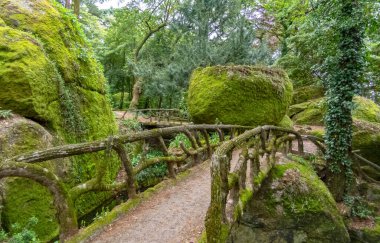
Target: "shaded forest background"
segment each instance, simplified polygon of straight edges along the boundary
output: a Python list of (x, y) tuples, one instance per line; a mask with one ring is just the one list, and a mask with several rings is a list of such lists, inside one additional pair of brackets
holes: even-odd
[[(170, 108), (184, 106), (184, 99), (190, 74), (195, 68), (213, 65), (238, 64), (258, 64), (279, 66), (287, 71), (296, 88), (310, 84), (322, 86), (326, 77), (325, 65), (328, 58), (337, 54), (337, 32), (334, 28), (334, 20), (328, 12), (329, 1), (292, 0), (288, 1), (272, 0), (258, 0), (254, 1), (238, 0), (151, 0), (120, 1), (123, 8), (102, 10), (97, 7), (98, 0), (81, 0), (80, 5), (79, 20), (83, 26), (86, 35), (94, 47), (98, 60), (104, 65), (104, 73), (108, 80), (110, 92), (113, 96), (114, 107), (120, 109), (128, 107), (153, 108)], [(365, 69), (356, 88), (356, 93), (369, 98), (380, 104), (380, 39), (379, 30), (380, 3), (376, 1), (367, 1), (365, 5)], [(131, 102), (133, 94), (139, 99)], [(76, 4), (80, 1), (75, 0), (71, 7)]]

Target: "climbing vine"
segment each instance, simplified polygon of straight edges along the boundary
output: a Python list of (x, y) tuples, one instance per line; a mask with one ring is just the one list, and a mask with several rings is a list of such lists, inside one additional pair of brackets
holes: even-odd
[(348, 1), (346, 0), (337, 0), (332, 3), (334, 15), (332, 23), (337, 35), (337, 50), (336, 55), (328, 58), (325, 63), (326, 72), (325, 81), (325, 85), (327, 89), (327, 113), (325, 118), (326, 132), (325, 140), (327, 148), (326, 158), (329, 163), (329, 169), (331, 173), (335, 175), (332, 183), (338, 194), (342, 194), (345, 188), (347, 178), (351, 178), (351, 161), (349, 157), (352, 141), (352, 122), (351, 111), (353, 107), (353, 97), (362, 71), (364, 54), (363, 42), (365, 26), (363, 16), (363, 5), (361, 0)]

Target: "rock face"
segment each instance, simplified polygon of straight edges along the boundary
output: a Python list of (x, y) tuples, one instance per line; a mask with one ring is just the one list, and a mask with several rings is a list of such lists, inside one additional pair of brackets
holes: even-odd
[[(31, 217), (35, 216), (40, 220), (34, 229), (43, 240), (49, 240), (57, 235), (58, 231), (58, 223), (54, 220), (56, 211), (54, 206), (52, 197), (47, 189), (36, 182), (28, 179), (14, 178), (10, 178), (5, 180), (0, 181), (0, 190), (4, 197), (2, 222), (4, 227), (7, 228), (12, 224), (16, 222), (23, 226)], [(53, 146), (57, 142), (55, 137), (50, 134), (46, 129), (37, 123), (17, 116), (10, 119), (4, 120), (0, 120), (0, 155), (6, 157), (11, 157), (24, 152), (45, 149)], [(62, 177), (67, 173), (69, 164), (67, 160), (58, 160), (60, 161), (40, 163), (46, 168), (54, 172)]]
[[(290, 106), (289, 115), (296, 124), (319, 125), (323, 125), (325, 112), (326, 112), (326, 103), (324, 98), (318, 98), (301, 103)], [(375, 122), (380, 123), (380, 107), (370, 100), (366, 98), (359, 96), (355, 96), (353, 100), (354, 102), (354, 106), (352, 114), (353, 118), (370, 122)]]
[(310, 100), (320, 98), (324, 96), (324, 91), (322, 87), (318, 86), (311, 85), (309, 86), (305, 86), (295, 89), (294, 91), (292, 104), (297, 104), (309, 101)]
[(243, 213), (233, 226), (230, 235), (229, 242), (336, 242), (350, 242), (349, 236), (332, 196), (324, 184), (318, 177), (310, 165), (293, 162), (275, 166), (272, 170), (269, 177), (264, 181), (262, 187), (247, 205)]
[(189, 112), (195, 123), (211, 123), (220, 122), (227, 124), (249, 125), (254, 126), (266, 124), (271, 124), (275, 125), (279, 123), (286, 113), (291, 102), (293, 89), (292, 84), (285, 72), (281, 70), (261, 67), (247, 66), (216, 66), (214, 67), (199, 68), (193, 72), (190, 83), (188, 99), (188, 104)]
[[(380, 107), (372, 101), (363, 97), (355, 96), (354, 99), (354, 108), (352, 112), (353, 122), (353, 150), (360, 150), (361, 155), (375, 163), (380, 164)], [(315, 125), (323, 125), (323, 121), (326, 110), (325, 98), (320, 98), (291, 106), (289, 113), (292, 119), (296, 124)], [(324, 130), (319, 131), (314, 131), (313, 135), (322, 137), (324, 134)]]
[[(76, 18), (59, 4), (49, 0), (0, 0), (0, 105), (1, 109), (6, 109), (37, 122), (48, 130), (54, 145), (88, 141), (100, 139), (117, 133), (117, 128), (109, 102), (106, 96), (105, 81), (101, 68), (94, 57), (91, 49), (87, 43)], [(50, 199), (45, 196), (44, 188), (38, 185), (30, 189), (30, 197), (21, 197), (18, 193), (26, 188), (29, 182), (25, 180), (6, 180), (9, 184), (2, 188), (9, 188), (5, 193), (4, 203), (6, 207), (3, 213), (3, 218), (6, 228), (17, 221), (22, 225), (30, 218), (20, 209), (27, 207), (30, 202), (38, 199), (45, 203), (46, 207), (35, 206), (35, 211), (30, 210), (30, 214), (39, 218), (37, 233), (42, 240), (51, 240), (43, 228), (58, 230), (54, 217), (39, 216), (41, 210), (47, 210), (46, 215), (53, 214), (55, 209), (48, 206)], [(119, 167), (119, 160), (112, 158), (105, 162), (103, 153), (91, 154), (70, 159), (70, 166), (66, 168), (56, 167), (52, 168), (61, 176), (69, 188), (91, 178), (99, 164), (107, 162), (107, 180), (111, 180), (116, 174)], [(16, 149), (5, 146), (1, 148), (0, 161), (4, 158), (36, 149), (44, 149), (51, 143), (42, 143), (48, 135), (40, 137), (37, 133), (34, 141), (31, 130), (17, 123), (4, 133), (16, 135), (10, 130), (27, 129), (28, 134), (18, 134), (20, 141), (27, 141)], [(88, 193), (77, 200), (75, 204), (79, 217), (98, 206), (108, 195), (104, 193)], [(41, 163), (44, 167), (51, 168), (51, 163)], [(14, 198), (24, 198), (18, 201)], [(51, 230), (49, 234), (55, 231)]]

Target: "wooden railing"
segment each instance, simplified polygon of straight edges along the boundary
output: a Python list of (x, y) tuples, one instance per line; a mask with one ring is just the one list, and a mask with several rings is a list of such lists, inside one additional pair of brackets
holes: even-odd
[(141, 117), (150, 121), (148, 122), (168, 122), (166, 123), (173, 122), (178, 122), (181, 124), (184, 122), (189, 122), (190, 120), (187, 114), (182, 111), (178, 109), (129, 109), (124, 112), (122, 119), (124, 119), (127, 113), (131, 113), (134, 114), (134, 118), (137, 119)]
[[(304, 151), (304, 140), (307, 140), (314, 144), (319, 151), (324, 154), (326, 150), (323, 139), (312, 136), (303, 136), (297, 132), (290, 130), (272, 126), (264, 126), (252, 129), (220, 145), (215, 151), (211, 159), (211, 202), (207, 213), (205, 222), (207, 241), (209, 243), (219, 243), (226, 242), (231, 224), (236, 221), (241, 214), (247, 202), (252, 199), (253, 194), (259, 190), (261, 185), (278, 158), (285, 157), (290, 153), (297, 154), (303, 156), (310, 156), (311, 154)], [(350, 154), (357, 163), (353, 167), (358, 169), (357, 174), (366, 180), (376, 183), (380, 183), (360, 170), (360, 164), (368, 165), (375, 169), (380, 171), (380, 166), (364, 158), (357, 153), (359, 151), (354, 151)], [(238, 156), (236, 164), (231, 171), (231, 161), (233, 161), (233, 156), (235, 161)], [(296, 142), (297, 149), (293, 150)]]
[[(365, 180), (373, 183), (380, 184), (380, 183), (377, 179), (372, 177), (365, 172), (361, 168), (362, 165), (368, 166), (377, 171), (380, 173), (380, 166), (377, 164), (367, 159), (360, 155), (360, 150), (353, 150), (355, 151), (351, 151), (350, 156), (352, 160), (354, 165), (353, 167), (354, 171), (357, 175)], [(326, 150), (325, 143), (324, 145), (324, 140), (318, 137), (307, 135), (302, 137), (312, 142), (316, 146), (317, 146), (320, 151), (324, 154)]]
[[(78, 228), (77, 223), (76, 211), (73, 205), (75, 201), (79, 196), (92, 191), (127, 191), (129, 199), (137, 196), (135, 175), (146, 168), (154, 164), (162, 162), (167, 163), (168, 171), (168, 176), (175, 177), (176, 172), (187, 169), (200, 160), (202, 155), (207, 158), (211, 156), (213, 149), (219, 144), (212, 144), (209, 135), (212, 131), (217, 134), (219, 138), (219, 142), (223, 142), (227, 138), (232, 138), (237, 135), (250, 128), (250, 127), (223, 125), (190, 125), (188, 126), (179, 126), (159, 129), (147, 130), (127, 135), (113, 136), (103, 140), (78, 144), (73, 144), (55, 147), (40, 151), (20, 155), (0, 162), (0, 179), (8, 177), (21, 177), (28, 178), (35, 181), (48, 188), (54, 197), (54, 203), (57, 210), (57, 216), (60, 227), (60, 240), (64, 240), (76, 232)], [(116, 152), (125, 171), (126, 175), (125, 181), (106, 184), (103, 179), (106, 174), (107, 161), (100, 165), (95, 173), (95, 177), (68, 190), (66, 188), (61, 179), (51, 171), (34, 163), (73, 156), (87, 154), (102, 151), (110, 152), (112, 150)], [(164, 155), (152, 158), (142, 157), (137, 166), (133, 167), (125, 145), (131, 143), (138, 141), (145, 141), (148, 143), (153, 140), (157, 141)], [(171, 153), (167, 147), (163, 137), (173, 137), (182, 132), (189, 140), (191, 144), (191, 148), (186, 148), (182, 143), (180, 144), (181, 152)], [(61, 160), (54, 160), (56, 163)]]
[[(295, 131), (272, 126), (263, 126), (247, 131), (241, 135), (225, 142), (217, 148), (212, 156), (211, 163), (211, 173), (212, 177), (211, 188), (211, 201), (206, 218), (206, 226), (207, 242), (211, 243), (216, 242), (225, 242), (230, 224), (237, 219), (245, 204), (260, 187), (262, 182), (267, 177), (268, 173), (275, 163), (278, 155), (277, 152), (281, 152), (285, 155), (289, 153), (295, 153), (303, 155), (303, 141), (301, 135)], [(230, 171), (232, 156), (238, 154), (238, 161), (232, 170)], [(298, 149), (293, 152), (293, 140), (298, 141)], [(228, 197), (231, 204), (227, 203)], [(249, 191), (246, 187), (250, 187)]]

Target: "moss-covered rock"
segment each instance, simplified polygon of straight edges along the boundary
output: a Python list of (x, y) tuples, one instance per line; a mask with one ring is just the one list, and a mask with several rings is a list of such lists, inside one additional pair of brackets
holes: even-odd
[(195, 123), (214, 123), (217, 121), (228, 124), (250, 125), (254, 126), (266, 124), (271, 124), (275, 125), (279, 123), (286, 113), (292, 97), (292, 84), (285, 72), (281, 70), (263, 67), (245, 66), (216, 66), (196, 69), (192, 75), (188, 95), (188, 104), (189, 112)]
[[(324, 121), (324, 117), (327, 108), (325, 98), (320, 98), (312, 100), (298, 104), (292, 105), (289, 110), (289, 115), (296, 124), (319, 125), (323, 125)], [(376, 122), (380, 123), (380, 107), (370, 100), (366, 98), (359, 96), (355, 96), (353, 100), (354, 101), (354, 105), (352, 113), (353, 118), (371, 122)]]
[[(55, 1), (47, 0), (0, 0), (0, 86), (2, 90), (0, 94), (0, 108), (7, 109), (38, 122), (48, 129), (59, 143), (74, 143), (101, 139), (118, 132), (109, 101), (106, 96), (105, 81), (100, 64), (95, 59), (75, 16)], [(65, 181), (68, 189), (93, 177), (97, 168), (102, 168), (105, 172), (104, 180), (110, 181), (116, 176), (120, 163), (114, 156), (108, 157), (101, 153), (72, 157), (69, 169), (55, 168), (57, 172)], [(12, 188), (6, 195), (9, 200), (13, 198), (22, 198), (8, 207), (6, 211), (18, 213), (8, 219), (6, 227), (25, 217), (21, 209), (41, 195), (36, 188), (35, 195), (31, 194), (29, 199), (17, 195), (20, 191)], [(79, 217), (95, 208), (107, 198), (108, 193), (88, 193), (77, 200), (75, 204)], [(37, 148), (34, 142), (24, 142), (20, 149), (6, 148), (1, 153), (1, 157), (14, 156), (12, 149), (20, 153), (33, 150)], [(41, 217), (39, 221), (39, 227), (48, 229), (56, 225), (54, 218), (48, 220)], [(42, 198), (38, 199), (49, 206), (50, 198)], [(39, 232), (39, 237), (46, 239), (48, 232)], [(32, 141), (30, 136), (25, 134), (24, 141)], [(22, 186), (29, 182), (23, 180), (18, 180)], [(55, 212), (47, 208), (47, 215)], [(40, 208), (33, 213), (38, 217)], [(46, 148), (45, 144), (38, 149)], [(50, 163), (44, 163), (46, 168)]]
[(360, 150), (359, 154), (371, 161), (380, 165), (380, 124), (378, 123), (371, 122), (360, 120), (354, 119), (353, 146), (353, 150)]
[[(57, 235), (59, 229), (55, 215), (56, 211), (53, 203), (53, 199), (47, 188), (29, 179), (9, 178), (0, 182), (0, 190), (4, 197), (2, 217), (3, 225), (7, 229), (12, 231), (11, 225), (17, 221), (20, 225), (25, 225), (31, 217), (36, 216), (40, 222), (33, 228), (43, 241), (48, 241)], [(46, 129), (37, 123), (26, 119), (16, 116), (10, 119), (0, 121), (0, 162), (2, 157), (11, 157), (24, 152), (52, 147), (57, 141)], [(61, 159), (54, 162), (45, 162), (40, 164), (59, 175), (64, 176), (68, 170), (68, 161)]]
[(305, 161), (299, 161), (276, 165), (272, 170), (268, 178), (264, 180), (261, 188), (248, 203), (243, 213), (232, 227), (230, 235), (230, 242), (349, 242), (350, 240), (342, 218), (341, 217), (332, 196), (324, 184), (318, 177), (311, 166)]
[(357, 243), (361, 242), (372, 243), (376, 243), (380, 242), (380, 217), (377, 217), (375, 220), (375, 225), (372, 227), (368, 227), (361, 229), (354, 229), (350, 230), (350, 233), (352, 241), (350, 242)]
[(322, 86), (308, 85), (310, 86), (306, 86), (300, 87), (294, 90), (292, 104), (297, 104), (309, 101), (310, 100), (320, 98), (324, 96), (324, 90)]
[(292, 120), (291, 120), (289, 116), (285, 115), (281, 121), (277, 124), (277, 126), (289, 129), (292, 129), (294, 124)]

